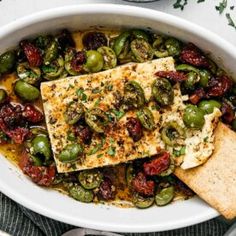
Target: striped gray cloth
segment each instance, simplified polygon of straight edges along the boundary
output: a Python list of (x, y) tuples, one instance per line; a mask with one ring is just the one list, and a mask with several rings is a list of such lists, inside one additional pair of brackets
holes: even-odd
[[(59, 236), (67, 231), (76, 227), (71, 225), (65, 224), (48, 218), (40, 215), (29, 210), (11, 200), (0, 192), (0, 229), (14, 236)], [(122, 235), (126, 236), (222, 236), (227, 230), (231, 225), (219, 218), (217, 218), (197, 225), (176, 230), (154, 233), (147, 233), (143, 234), (139, 233), (126, 233)]]

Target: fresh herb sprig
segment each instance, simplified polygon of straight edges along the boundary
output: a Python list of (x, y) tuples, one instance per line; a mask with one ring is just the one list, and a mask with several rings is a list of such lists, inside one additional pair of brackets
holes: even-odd
[(224, 13), (223, 12), (227, 7), (227, 0), (222, 0), (217, 7), (216, 5), (215, 7), (217, 11), (219, 11), (220, 14)]
[[(228, 0), (220, 0), (218, 5), (215, 6), (215, 8), (221, 15), (227, 8), (228, 4)], [(176, 0), (176, 1), (173, 5), (174, 8), (177, 9), (184, 10), (185, 6), (188, 4), (188, 0)], [(236, 29), (236, 24), (234, 20), (232, 18), (230, 14), (231, 13), (226, 13), (225, 15), (228, 21), (228, 25)], [(201, 3), (206, 1), (205, 0), (196, 0), (197, 3)], [(233, 9), (234, 11), (235, 6), (233, 5), (228, 8), (232, 11)]]

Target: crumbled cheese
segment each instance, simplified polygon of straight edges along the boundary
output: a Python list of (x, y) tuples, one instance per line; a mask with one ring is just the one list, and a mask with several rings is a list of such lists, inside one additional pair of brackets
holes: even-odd
[(186, 147), (186, 149), (184, 159), (182, 165), (181, 163), (181, 168), (185, 169), (192, 168), (204, 163), (211, 155), (213, 153), (214, 147), (214, 130), (221, 114), (220, 110), (218, 108), (214, 108), (214, 109), (213, 113), (204, 116), (205, 120), (205, 123), (202, 129), (203, 130), (192, 130), (188, 132), (187, 133), (187, 137), (185, 141)]

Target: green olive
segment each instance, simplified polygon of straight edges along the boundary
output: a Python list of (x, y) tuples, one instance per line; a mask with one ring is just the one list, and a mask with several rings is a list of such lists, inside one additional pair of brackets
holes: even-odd
[(218, 68), (218, 67), (215, 62), (214, 62), (210, 59), (208, 57), (208, 62), (210, 66), (209, 67), (210, 70), (212, 74), (216, 75)]
[(178, 56), (180, 54), (181, 48), (180, 42), (176, 39), (174, 38), (170, 38), (165, 41), (165, 46), (168, 52), (168, 56)]
[(209, 114), (213, 112), (215, 107), (219, 109), (221, 108), (221, 103), (215, 100), (202, 100), (198, 105), (198, 107), (202, 110), (207, 114)]
[(124, 100), (126, 105), (130, 108), (139, 108), (143, 106), (145, 102), (145, 97), (144, 92), (141, 86), (136, 81), (130, 80), (132, 81), (127, 82), (124, 87)]
[(94, 195), (92, 190), (89, 190), (85, 189), (81, 186), (77, 185), (74, 185), (69, 187), (69, 195), (76, 200), (80, 201), (81, 202), (89, 203), (93, 201)]
[(87, 51), (86, 52), (86, 62), (84, 66), (84, 69), (88, 72), (97, 72), (102, 70), (104, 64), (104, 60), (102, 54), (97, 51), (93, 50), (89, 50)]
[(83, 104), (74, 101), (70, 102), (67, 106), (66, 111), (65, 110), (64, 116), (66, 123), (70, 124), (71, 125), (75, 124), (76, 123), (81, 119), (84, 114), (84, 108)]
[(119, 57), (121, 53), (122, 54), (127, 46), (128, 44), (129, 46), (129, 39), (131, 35), (132, 34), (128, 31), (127, 31), (122, 33), (115, 39), (114, 43), (113, 48), (116, 55), (118, 57)]
[(152, 46), (153, 46), (154, 51), (154, 55), (158, 58), (166, 57), (168, 56), (168, 52), (165, 46), (164, 45), (164, 38), (162, 36), (158, 35), (155, 39)]
[(0, 89), (0, 104), (4, 102), (6, 99), (8, 95), (7, 94), (7, 93), (4, 89)]
[(32, 141), (32, 154), (37, 156), (37, 154), (42, 155), (46, 159), (44, 160), (49, 160), (51, 158), (52, 154), (51, 149), (50, 142), (47, 136), (43, 135), (37, 135)]
[(135, 58), (138, 62), (144, 62), (150, 60), (152, 60), (153, 56), (153, 50), (151, 46), (148, 42), (143, 39), (136, 39), (132, 41), (130, 46), (131, 48), (131, 50)]
[(211, 77), (211, 73), (207, 70), (203, 69), (204, 70), (200, 70), (200, 78), (199, 83), (201, 87), (207, 87), (209, 81)]
[(65, 71), (64, 70), (64, 59), (60, 55), (56, 60), (52, 61), (49, 65), (43, 65), (42, 67), (43, 77), (47, 80), (52, 80), (57, 79), (63, 76)]
[(39, 35), (34, 41), (34, 42), (36, 46), (37, 47), (43, 50), (45, 50), (48, 46), (52, 40), (52, 36), (50, 35)]
[(174, 187), (172, 186), (164, 188), (162, 190), (155, 195), (155, 201), (156, 205), (161, 206), (167, 205), (169, 203), (173, 200), (174, 196)]
[(45, 50), (44, 58), (43, 60), (45, 65), (49, 65), (52, 61), (56, 60), (58, 56), (58, 53), (59, 49), (58, 51), (59, 46), (57, 42), (58, 41), (52, 40)]
[(30, 155), (31, 160), (33, 161), (33, 165), (36, 166), (42, 166), (43, 164), (43, 163), (42, 159), (38, 156)]
[(154, 201), (154, 197), (144, 197), (136, 193), (133, 196), (132, 203), (133, 201), (134, 206), (138, 208), (143, 209), (147, 208), (153, 205)]
[(170, 105), (173, 103), (174, 97), (174, 92), (171, 84), (167, 79), (163, 78), (159, 78), (155, 80), (152, 85), (152, 94), (155, 99), (158, 103), (160, 105), (165, 106)]
[(184, 81), (184, 85), (186, 89), (188, 89), (192, 90), (196, 87), (195, 86), (198, 82), (200, 78), (197, 73), (193, 72), (195, 71), (191, 71), (187, 73), (187, 80)]
[(85, 112), (85, 120), (89, 127), (93, 130), (98, 133), (103, 133), (105, 128), (109, 121), (107, 114), (105, 112), (98, 108), (94, 108)]
[(134, 169), (132, 164), (131, 163), (127, 165), (126, 168), (126, 181), (128, 186), (131, 186), (132, 179), (134, 178)]
[(80, 172), (78, 176), (79, 181), (82, 186), (86, 189), (94, 189), (100, 186), (101, 183), (103, 179), (103, 176), (101, 172), (97, 170), (93, 169), (89, 170), (85, 170)]
[(161, 137), (164, 143), (170, 146), (173, 146), (178, 143), (178, 140), (185, 137), (185, 132), (183, 128), (175, 121), (171, 121), (171, 122), (166, 123), (164, 127), (162, 128), (161, 133)]
[(5, 73), (12, 72), (10, 71), (14, 68), (16, 61), (16, 55), (15, 51), (8, 51), (0, 55), (0, 75), (4, 73)]
[(114, 68), (117, 64), (117, 58), (115, 53), (112, 49), (112, 48), (105, 46), (101, 47), (96, 50), (103, 56), (104, 63), (103, 68), (103, 70), (106, 70)]
[(203, 111), (199, 108), (196, 106), (190, 104), (189, 106), (188, 104), (184, 111), (183, 120), (187, 128), (201, 129), (202, 128), (205, 122), (204, 115), (204, 111)]
[(153, 115), (149, 108), (145, 107), (143, 108), (137, 112), (137, 116), (141, 123), (144, 128), (148, 130), (153, 130), (155, 128), (155, 124)]
[(18, 80), (15, 84), (14, 89), (15, 93), (22, 99), (26, 101), (33, 101), (40, 97), (40, 91), (35, 87), (21, 80)]
[(186, 64), (182, 64), (178, 65), (175, 67), (177, 71), (193, 72), (197, 73), (198, 75), (200, 73), (199, 69), (198, 69), (193, 66)]
[(37, 85), (41, 79), (41, 72), (40, 68), (36, 67), (32, 67), (26, 62), (24, 63), (19, 63), (17, 66), (17, 73), (18, 77), (29, 84), (33, 85)]
[(148, 42), (150, 41), (150, 37), (148, 33), (146, 31), (139, 29), (133, 29), (131, 32), (133, 37), (136, 39), (143, 39)]
[(58, 157), (61, 162), (72, 162), (77, 161), (80, 156), (82, 155), (83, 151), (83, 146), (81, 144), (77, 143), (72, 143), (74, 144), (68, 144), (61, 152)]

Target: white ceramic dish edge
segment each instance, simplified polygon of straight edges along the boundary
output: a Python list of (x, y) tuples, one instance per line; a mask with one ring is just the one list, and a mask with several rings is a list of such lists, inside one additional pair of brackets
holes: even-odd
[[(57, 212), (38, 203), (22, 193), (17, 192), (12, 186), (14, 185), (11, 180), (5, 181), (2, 176), (11, 176), (12, 172), (16, 173), (21, 177), (17, 180), (17, 184), (28, 182), (28, 186), (40, 194), (42, 194), (40, 189), (29, 181), (17, 170), (13, 168), (15, 170), (13, 171), (9, 169), (2, 172), (0, 181), (0, 188), (2, 192), (19, 203), (39, 213), (64, 222), (80, 226), (104, 230), (124, 232), (146, 232), (166, 230), (182, 227), (198, 223), (214, 217), (218, 215), (216, 211), (197, 199), (189, 200), (189, 210), (191, 210), (191, 201), (200, 201), (199, 202), (199, 211), (204, 210), (197, 215), (193, 215), (191, 218), (181, 219), (177, 219), (159, 223), (154, 221), (148, 223), (140, 224), (137, 219), (134, 218), (134, 222), (136, 219), (138, 224), (127, 222), (127, 224), (115, 222), (111, 223), (112, 222), (95, 221), (86, 219), (75, 219), (75, 217), (61, 214), (60, 209)], [(159, 12), (141, 8), (107, 4), (93, 4), (91, 5), (85, 5), (64, 7), (45, 11), (18, 20), (0, 29), (0, 41), (7, 35), (17, 32), (19, 29), (24, 28), (37, 22), (41, 22), (45, 19), (53, 19), (67, 15), (82, 14), (96, 14), (101, 13), (127, 15), (136, 17), (140, 17), (154, 21), (162, 21), (174, 26), (188, 32), (192, 32), (197, 35), (201, 31), (201, 37), (207, 41), (214, 41), (214, 44), (232, 56), (230, 62), (226, 63), (225, 67), (232, 68), (233, 63), (232, 58), (235, 60), (236, 50), (232, 45), (214, 34), (198, 26), (192, 24), (184, 20)], [(0, 159), (1, 163), (0, 162), (1, 169), (5, 166), (9, 166), (6, 161)], [(8, 44), (10, 46), (14, 45), (16, 39), (20, 41), (20, 37), (15, 39), (9, 39), (13, 42)], [(52, 195), (63, 199), (68, 197), (53, 193)], [(181, 210), (180, 203), (176, 203), (176, 210)], [(121, 214), (121, 210), (115, 210), (115, 212)], [(127, 214), (127, 212), (125, 208), (122, 213)], [(139, 217), (140, 215), (140, 211), (136, 210)], [(203, 49), (207, 50), (204, 45), (203, 44)], [(188, 204), (184, 208), (188, 209)], [(235, 70), (232, 74), (236, 75)], [(226, 57), (221, 59), (225, 61)], [(5, 183), (9, 181), (12, 184)], [(27, 190), (23, 190), (28, 194)], [(108, 207), (100, 207), (103, 208), (110, 208)]]

